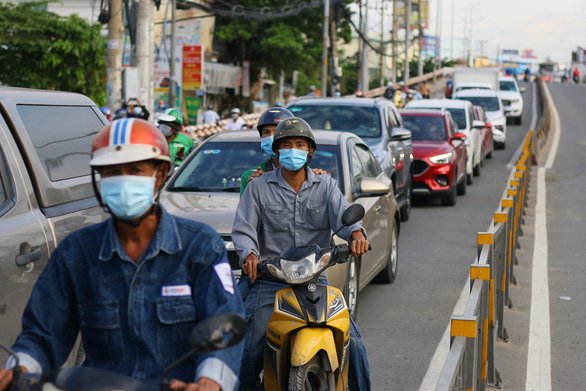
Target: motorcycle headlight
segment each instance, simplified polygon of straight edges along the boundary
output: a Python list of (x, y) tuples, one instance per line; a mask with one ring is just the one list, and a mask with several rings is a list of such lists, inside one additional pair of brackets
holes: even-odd
[(451, 153), (447, 153), (431, 157), (429, 159), (432, 163), (437, 164), (445, 164), (451, 162), (453, 154), (450, 152)]
[(286, 281), (293, 284), (306, 282), (310, 280), (314, 277), (315, 263), (316, 255), (317, 254), (313, 253), (300, 260), (296, 261), (289, 261), (284, 259), (280, 259), (281, 269), (284, 274)]

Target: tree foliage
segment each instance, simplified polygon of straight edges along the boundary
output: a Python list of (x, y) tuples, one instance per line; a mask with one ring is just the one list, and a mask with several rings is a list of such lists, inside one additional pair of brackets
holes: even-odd
[(0, 83), (9, 86), (69, 91), (81, 93), (88, 96), (100, 105), (106, 103), (106, 38), (100, 34), (101, 26), (98, 24), (91, 26), (76, 14), (65, 18), (51, 12), (40, 10), (47, 2), (38, 3), (4, 4), (0, 3)]
[[(320, 85), (323, 30), (323, 7), (316, 7), (299, 15), (281, 18), (269, 18), (262, 22), (258, 22), (244, 17), (234, 18), (216, 18), (216, 37), (226, 43), (229, 58), (220, 59), (221, 62), (232, 62), (240, 64), (244, 61), (251, 61), (251, 77), (255, 76), (261, 68), (266, 68), (270, 77), (276, 80), (282, 70), (289, 74), (296, 69), (302, 74), (299, 79), (298, 90), (306, 91), (310, 84)], [(231, 2), (248, 7), (255, 7), (276, 6), (285, 4), (284, 0), (240, 0)], [(337, 35), (346, 41), (350, 40), (350, 27), (347, 21), (339, 18), (337, 26)], [(336, 3), (338, 7), (346, 6), (347, 1)]]

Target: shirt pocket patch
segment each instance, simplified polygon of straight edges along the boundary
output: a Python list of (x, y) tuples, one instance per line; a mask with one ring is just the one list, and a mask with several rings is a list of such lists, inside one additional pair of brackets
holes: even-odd
[(288, 232), (288, 226), (287, 217), (288, 219), (287, 209), (286, 205), (262, 205), (263, 224), (272, 232)]
[(160, 359), (167, 365), (175, 361), (190, 350), (189, 341), (189, 337), (192, 330), (196, 323), (196, 311), (192, 296), (188, 297), (159, 297), (156, 301), (157, 314), (159, 322), (157, 329), (157, 346)]
[(124, 360), (124, 345), (120, 322), (119, 303), (116, 301), (107, 301), (80, 305), (79, 309), (83, 343), (86, 351), (89, 365), (102, 366), (114, 366), (121, 365)]
[(307, 211), (306, 215), (308, 224), (310, 229), (316, 229), (320, 230), (329, 228), (329, 220), (327, 207), (327, 203), (323, 202), (319, 203), (307, 203)]

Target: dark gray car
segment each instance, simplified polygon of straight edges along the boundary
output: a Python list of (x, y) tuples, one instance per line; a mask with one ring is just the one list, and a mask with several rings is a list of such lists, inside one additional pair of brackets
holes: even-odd
[(296, 116), (305, 119), (314, 130), (326, 130), (350, 132), (360, 137), (369, 147), (381, 165), (384, 171), (392, 180), (394, 193), (400, 207), (400, 213), (402, 222), (408, 220), (411, 212), (412, 196), (412, 159), (411, 132), (403, 127), (402, 119), (393, 103), (383, 98), (300, 98), (288, 104), (287, 108)]

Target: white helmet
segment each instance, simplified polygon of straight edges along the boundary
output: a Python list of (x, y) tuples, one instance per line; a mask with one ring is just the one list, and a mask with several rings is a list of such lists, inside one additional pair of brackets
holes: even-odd
[(239, 108), (236, 107), (231, 110), (231, 114), (241, 114), (241, 112)]

